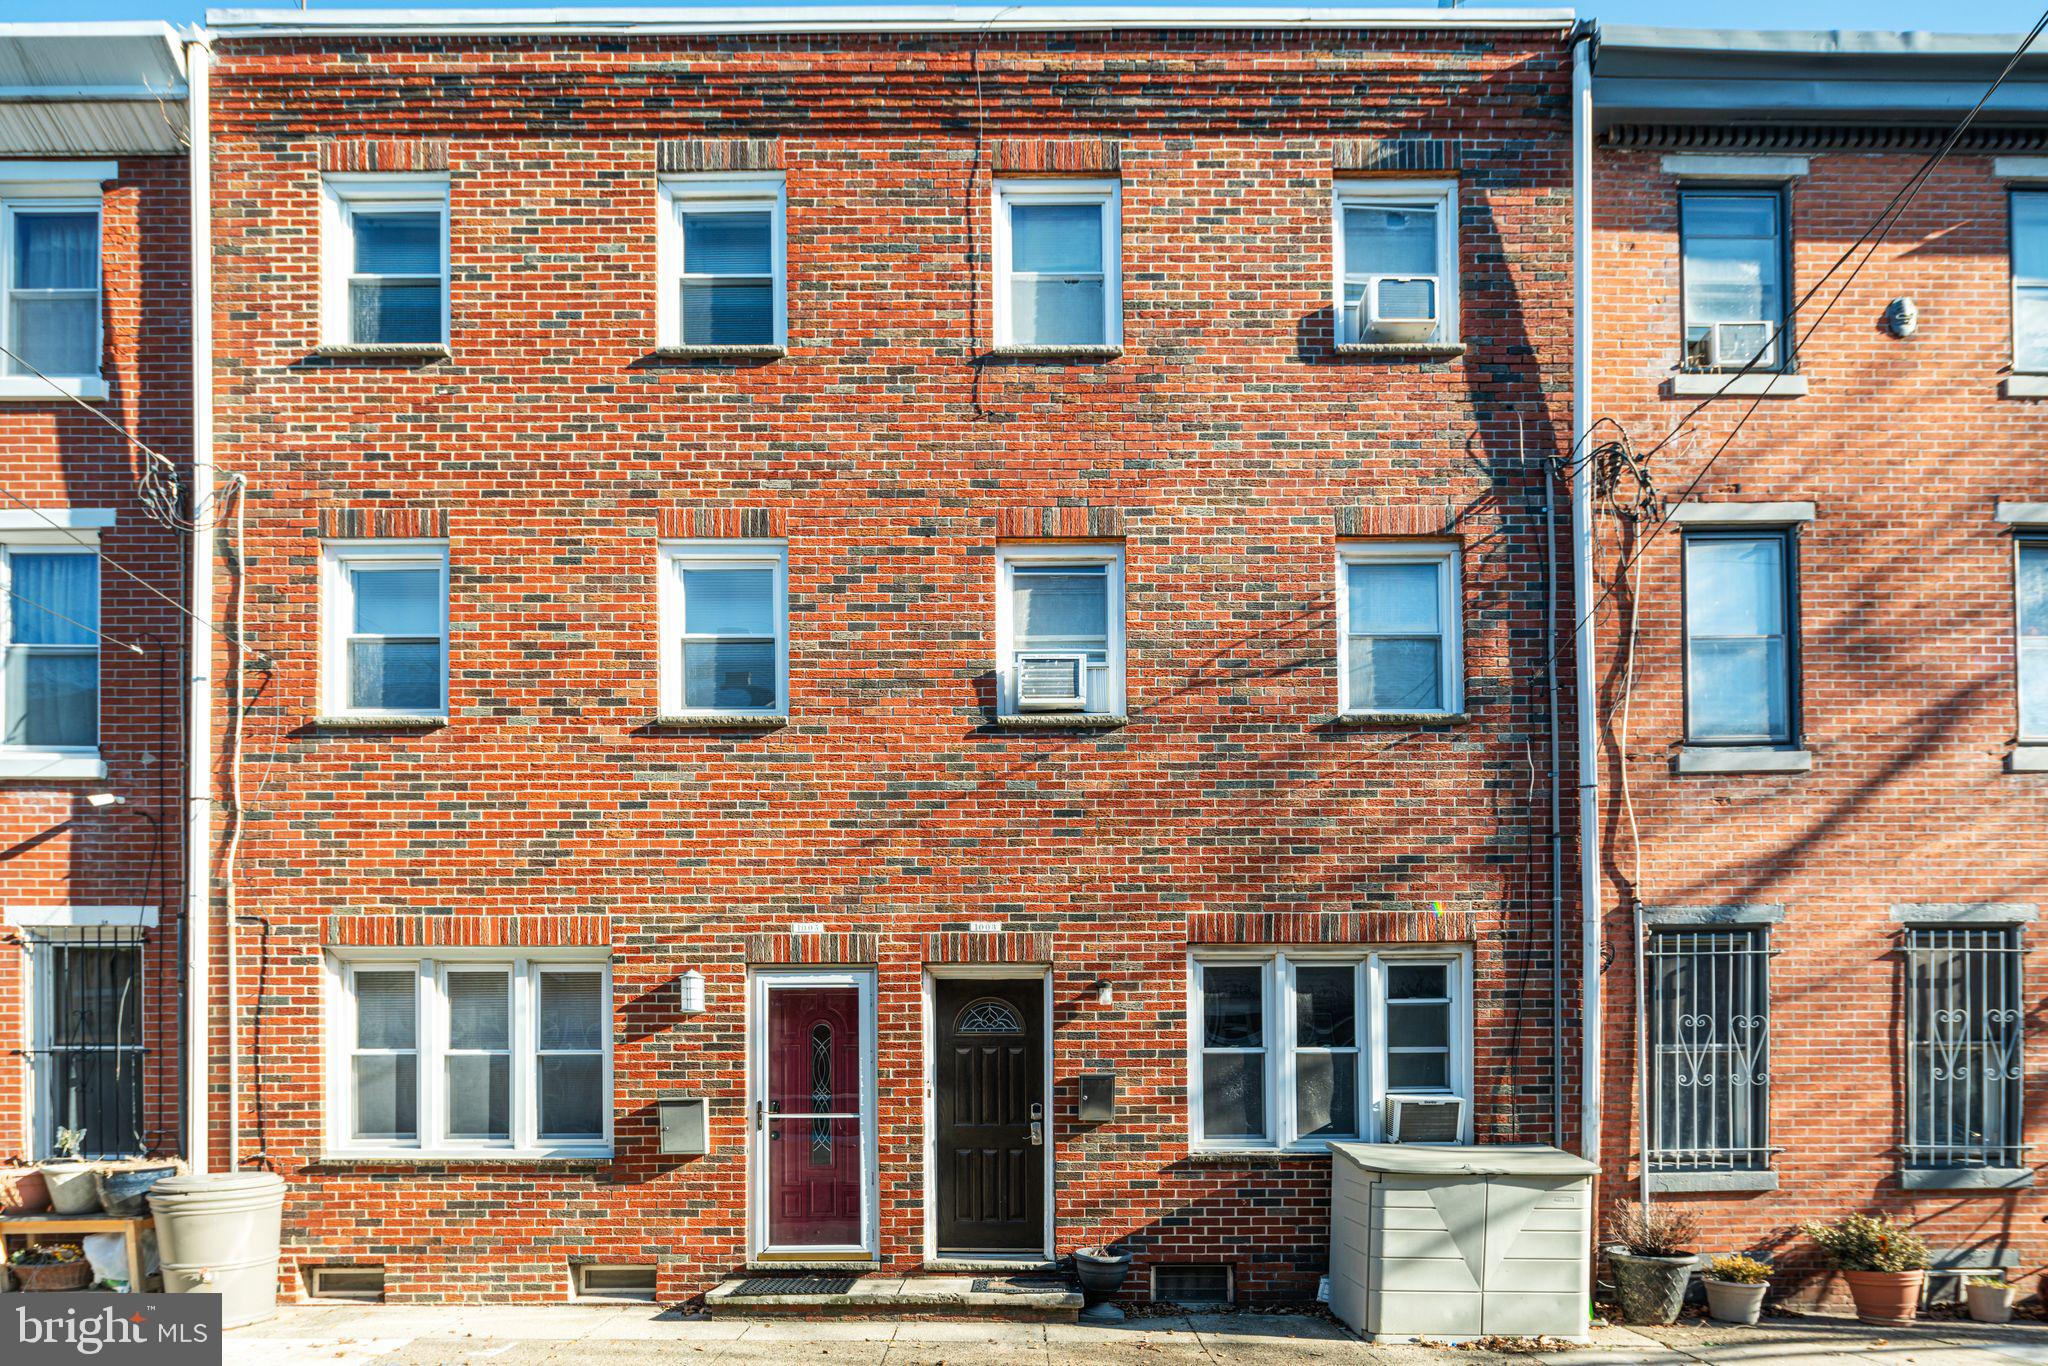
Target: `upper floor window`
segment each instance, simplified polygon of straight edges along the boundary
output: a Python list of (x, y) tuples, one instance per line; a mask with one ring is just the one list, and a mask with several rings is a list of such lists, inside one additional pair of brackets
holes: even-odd
[(448, 622), (448, 560), (446, 543), (413, 541), (331, 542), (323, 548), (324, 596), (323, 709), (327, 715), (398, 718), (435, 718), (447, 714)]
[(1685, 369), (1722, 371), (1782, 369), (1789, 353), (1789, 335), (1783, 335), (1786, 321), (1786, 276), (1785, 193), (1775, 188), (1683, 189), (1679, 198), (1684, 358)]
[(2010, 196), (2010, 229), (2013, 369), (2019, 373), (2048, 374), (2048, 190), (2014, 191)]
[(0, 680), (0, 749), (32, 752), (59, 761), (67, 754), (91, 756), (98, 744), (100, 674), (99, 641), (99, 560), (96, 550), (50, 533), (32, 533), (17, 541), (0, 532)]
[(1123, 552), (1119, 546), (1007, 546), (998, 551), (997, 633), (999, 712), (1004, 715), (1119, 714), (1124, 708)]
[(323, 344), (333, 346), (444, 347), (449, 339), (448, 183), (444, 176), (368, 175), (329, 175), (324, 181)]
[(1790, 529), (1765, 530), (1689, 530), (1684, 533), (1684, 590), (1686, 649), (1686, 721), (1688, 742), (1696, 744), (1791, 744), (1795, 738), (1797, 657), (1794, 538)]
[(995, 330), (997, 347), (1116, 347), (1122, 343), (1120, 267), (1120, 190), (1116, 181), (1008, 180), (996, 182), (994, 246)]
[(660, 688), (662, 714), (674, 716), (735, 713), (777, 716), (788, 712), (788, 615), (786, 546), (780, 542), (732, 540), (668, 543), (662, 547)]
[(665, 177), (660, 184), (662, 210), (658, 234), (662, 296), (658, 313), (660, 344), (665, 347), (779, 348), (787, 344), (785, 189), (781, 175)]
[(1458, 336), (1456, 186), (1449, 182), (1384, 181), (1341, 184), (1336, 188), (1336, 338), (1341, 345), (1365, 343), (1422, 345), (1455, 342)]
[(1454, 713), (1462, 709), (1462, 679), (1458, 547), (1453, 544), (1387, 542), (1350, 545), (1339, 549), (1337, 594), (1342, 710), (1348, 713)]
[(0, 398), (32, 400), (70, 397), (100, 399), (107, 393), (102, 374), (103, 331), (101, 194), (103, 183), (119, 174), (115, 162), (0, 161), (0, 349)]
[(2048, 538), (2023, 538), (2018, 542), (2016, 551), (2019, 705), (2019, 738), (2024, 742), (2039, 743), (2048, 740)]

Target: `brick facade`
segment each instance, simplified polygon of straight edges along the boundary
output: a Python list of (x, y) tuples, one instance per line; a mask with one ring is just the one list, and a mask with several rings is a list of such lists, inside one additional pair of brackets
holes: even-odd
[[(214, 95), (218, 459), (250, 477), (246, 611), (275, 668), (250, 717), (241, 862), (242, 1158), (287, 1176), (286, 1293), (319, 1261), (381, 1263), (392, 1300), (561, 1298), (571, 1259), (658, 1263), (662, 1299), (691, 1298), (747, 1259), (746, 978), (761, 964), (856, 963), (877, 973), (881, 1265), (901, 1273), (923, 1261), (923, 974), (930, 963), (1029, 963), (1051, 969), (1055, 1246), (1122, 1241), (1140, 1264), (1228, 1261), (1248, 1298), (1309, 1296), (1325, 1263), (1325, 1161), (1189, 1157), (1186, 1045), (1189, 947), (1195, 943), (1462, 942), (1474, 953), (1476, 1136), (1493, 1142), (1552, 1138), (1551, 975), (1544, 782), (1542, 471), (1568, 416), (1570, 190), (1563, 34), (1270, 32), (963, 36), (219, 39)], [(570, 923), (611, 954), (616, 1156), (599, 1164), (323, 1161), (321, 954), (338, 943), (528, 943), (533, 926)], [(656, 726), (655, 541), (670, 536), (787, 538), (791, 640), (789, 724), (753, 732)], [(427, 525), (450, 545), (451, 720), (424, 732), (316, 726), (320, 538), (420, 534)], [(1100, 732), (992, 726), (993, 558), (1000, 538), (1115, 540), (1127, 556), (1129, 724)], [(320, 172), (446, 165), (453, 262), (451, 359), (317, 357)], [(1469, 721), (1436, 727), (1336, 727), (1332, 564), (1338, 537), (1424, 534), (1462, 541)], [(789, 352), (778, 360), (656, 356), (655, 175), (704, 168), (779, 169), (787, 179)], [(997, 173), (1115, 175), (1123, 187), (1123, 354), (1057, 363), (989, 354), (989, 178)], [(1330, 341), (1331, 179), (1338, 172), (1458, 176), (1463, 356), (1340, 357)], [(679, 1159), (655, 1151), (654, 1104), (677, 1092), (710, 1098), (711, 1154)], [(1077, 1124), (1077, 1073), (1119, 1073), (1117, 1117)], [(676, 979), (706, 978), (706, 1011), (680, 1015)]]

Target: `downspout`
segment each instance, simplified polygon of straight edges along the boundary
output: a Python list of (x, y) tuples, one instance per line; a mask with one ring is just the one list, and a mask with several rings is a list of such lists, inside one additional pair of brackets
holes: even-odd
[(1596, 709), (1596, 655), (1593, 625), (1595, 571), (1592, 473), (1586, 451), (1591, 423), (1592, 193), (1592, 125), (1591, 46), (1597, 37), (1597, 27), (1582, 24), (1572, 38), (1572, 140), (1574, 287), (1572, 497), (1574, 625), (1581, 908), (1581, 1001), (1580, 1154), (1599, 1161), (1601, 1122), (1601, 863), (1599, 837), (1599, 758)]
[(202, 38), (187, 42), (190, 211), (190, 340), (192, 371), (191, 584), (189, 631), (186, 846), (186, 1158), (196, 1174), (209, 1172), (210, 994), (211, 825), (213, 756), (211, 743), (212, 667), (215, 643), (209, 624), (213, 618), (213, 452), (211, 296), (209, 47)]
[(1550, 901), (1549, 930), (1552, 970), (1550, 976), (1551, 1054), (1551, 1145), (1561, 1148), (1564, 1143), (1564, 1062), (1565, 1058), (1564, 985), (1565, 946), (1560, 700), (1557, 635), (1558, 578), (1554, 468), (1546, 458), (1542, 471), (1544, 541), (1542, 558), (1545, 602), (1545, 628), (1544, 633), (1548, 767), (1547, 851)]

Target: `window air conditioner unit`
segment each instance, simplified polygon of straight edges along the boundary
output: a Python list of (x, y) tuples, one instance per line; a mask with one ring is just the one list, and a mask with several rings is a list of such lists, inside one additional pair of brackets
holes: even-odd
[(1758, 322), (1716, 322), (1709, 327), (1707, 339), (1707, 359), (1709, 367), (1718, 370), (1738, 370), (1751, 366), (1770, 368), (1776, 365), (1776, 341), (1773, 324)]
[(1465, 1100), (1457, 1096), (1396, 1095), (1385, 1098), (1387, 1141), (1398, 1143), (1453, 1144), (1460, 1142)]
[(1077, 653), (1021, 653), (1016, 656), (1015, 669), (1017, 704), (1020, 710), (1043, 711), (1078, 711), (1084, 709), (1087, 656)]
[(1439, 278), (1432, 275), (1381, 275), (1369, 277), (1364, 296), (1364, 331), (1371, 340), (1398, 342), (1428, 341), (1436, 334), (1439, 324)]

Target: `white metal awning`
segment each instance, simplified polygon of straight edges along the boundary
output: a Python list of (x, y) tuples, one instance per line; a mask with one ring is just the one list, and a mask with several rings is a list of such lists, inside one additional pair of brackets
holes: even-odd
[(186, 141), (186, 90), (183, 37), (168, 23), (108, 23), (0, 24), (0, 156), (61, 156), (127, 154), (183, 154)]

